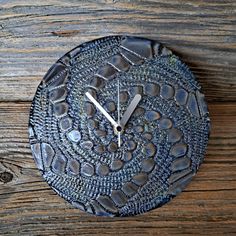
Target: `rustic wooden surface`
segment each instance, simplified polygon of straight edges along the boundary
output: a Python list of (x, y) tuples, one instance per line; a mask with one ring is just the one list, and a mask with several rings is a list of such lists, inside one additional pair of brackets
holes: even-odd
[[(140, 0), (118, 1), (76, 1), (42, 0), (38, 1), (26, 0), (0, 0), (0, 235), (160, 235), (184, 235), (188, 234), (199, 235), (236, 235), (236, 97), (236, 0), (206, 1), (184, 1), (178, 0), (160, 1)], [(28, 142), (27, 126), (30, 105), (36, 89), (42, 77), (52, 63), (66, 52), (82, 42), (110, 34), (133, 34), (157, 39), (173, 50), (177, 54), (191, 67), (206, 94), (212, 122), (212, 130), (206, 157), (197, 175), (183, 193), (168, 204), (160, 208), (139, 216), (119, 219), (94, 217), (73, 208), (53, 192), (43, 180), (33, 161)]]

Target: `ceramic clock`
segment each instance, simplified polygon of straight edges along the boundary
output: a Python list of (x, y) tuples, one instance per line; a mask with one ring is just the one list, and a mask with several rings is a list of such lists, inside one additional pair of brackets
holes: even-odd
[(106, 216), (128, 216), (142, 213), (165, 204), (182, 191), (194, 176), (203, 160), (209, 133), (209, 116), (206, 103), (200, 88), (193, 75), (185, 64), (169, 50), (154, 40), (128, 36), (109, 36), (84, 43), (66, 54), (53, 65), (44, 77), (38, 88), (33, 101), (30, 114), (29, 129), (30, 143), (35, 161), (44, 178), (55, 191), (74, 206), (89, 213)]

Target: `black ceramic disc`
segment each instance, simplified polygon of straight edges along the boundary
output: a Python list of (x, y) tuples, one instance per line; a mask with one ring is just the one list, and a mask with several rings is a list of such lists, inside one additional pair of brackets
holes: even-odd
[[(186, 65), (182, 62), (166, 48), (157, 42), (149, 39), (125, 36), (110, 36), (84, 43), (66, 54), (53, 65), (44, 77), (38, 88), (31, 107), (29, 126), (30, 143), (37, 166), (50, 186), (60, 195), (76, 207), (93, 214), (111, 216), (127, 216), (143, 213), (166, 203), (182, 191), (194, 176), (203, 160), (209, 133), (209, 119), (207, 107), (199, 85)], [(85, 95), (87, 91), (93, 96), (116, 122), (118, 119), (118, 82), (121, 117), (136, 94), (141, 94), (141, 100), (121, 133), (121, 146), (118, 148), (117, 135), (113, 126)]]

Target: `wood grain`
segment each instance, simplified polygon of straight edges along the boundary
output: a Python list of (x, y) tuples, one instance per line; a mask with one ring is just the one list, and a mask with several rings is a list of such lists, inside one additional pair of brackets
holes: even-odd
[(48, 69), (50, 65), (69, 50), (81, 43), (95, 38), (113, 34), (131, 34), (153, 38), (158, 40), (170, 48), (190, 66), (207, 94), (208, 101), (236, 101), (236, 95), (236, 29), (235, 25), (236, 17), (236, 4), (235, 0), (219, 1), (178, 1), (174, 0), (166, 1), (135, 0), (125, 1), (67, 1), (45, 0), (37, 1), (23, 0), (19, 1), (7, 0), (1, 0), (0, 15), (0, 99), (6, 101), (32, 101), (36, 86)]
[(33, 161), (28, 142), (27, 123), (30, 103), (26, 102), (19, 103), (3, 102), (0, 105), (0, 172), (7, 172), (13, 174), (13, 179), (6, 183), (0, 182), (0, 222), (2, 234), (59, 235), (107, 235), (119, 233), (121, 235), (158, 235), (156, 233), (180, 235), (189, 233), (198, 235), (208, 233), (212, 233), (217, 229), (218, 235), (228, 235), (236, 233), (236, 164), (235, 160), (236, 152), (236, 103), (211, 104), (210, 109), (212, 124), (212, 131), (206, 157), (196, 177), (182, 194), (163, 207), (140, 216), (120, 219), (114, 219), (91, 216), (73, 208), (61, 198), (57, 196), (43, 180)]
[[(153, 235), (236, 235), (236, 96), (236, 1), (232, 0), (216, 1), (193, 1), (171, 0), (165, 1), (137, 0), (117, 1), (119, 0), (89, 1), (42, 0), (38, 1), (24, 0), (0, 0), (0, 235)], [(212, 129), (206, 157), (197, 175), (191, 183), (182, 194), (166, 205), (160, 208), (136, 217), (120, 218), (116, 219), (92, 216), (73, 208), (61, 198), (56, 195), (44, 181), (36, 167), (29, 147), (27, 130), (30, 105), (38, 84), (52, 63), (69, 50), (85, 41), (111, 34), (129, 34), (157, 39), (171, 49), (188, 64), (196, 76), (206, 94), (209, 105), (212, 124)]]

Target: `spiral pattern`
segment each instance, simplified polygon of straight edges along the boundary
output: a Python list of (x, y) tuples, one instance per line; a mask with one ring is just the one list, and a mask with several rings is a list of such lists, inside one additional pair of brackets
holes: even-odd
[[(138, 214), (163, 205), (183, 190), (195, 174), (203, 160), (209, 132), (209, 119), (207, 107), (199, 86), (189, 69), (170, 51), (155, 41), (142, 38), (123, 36), (111, 36), (98, 39), (81, 45), (66, 54), (53, 65), (45, 76), (38, 88), (33, 101), (30, 114), (29, 129), (30, 142), (34, 158), (45, 179), (57, 193), (78, 208), (92, 214), (110, 216), (125, 216)], [(142, 94), (142, 99), (121, 135), (122, 145), (118, 149), (117, 142), (117, 137), (112, 126), (88, 99), (85, 95), (87, 91), (100, 103), (116, 121), (118, 116), (117, 107), (117, 88), (118, 80), (120, 87), (120, 106), (123, 115), (135, 94)]]

